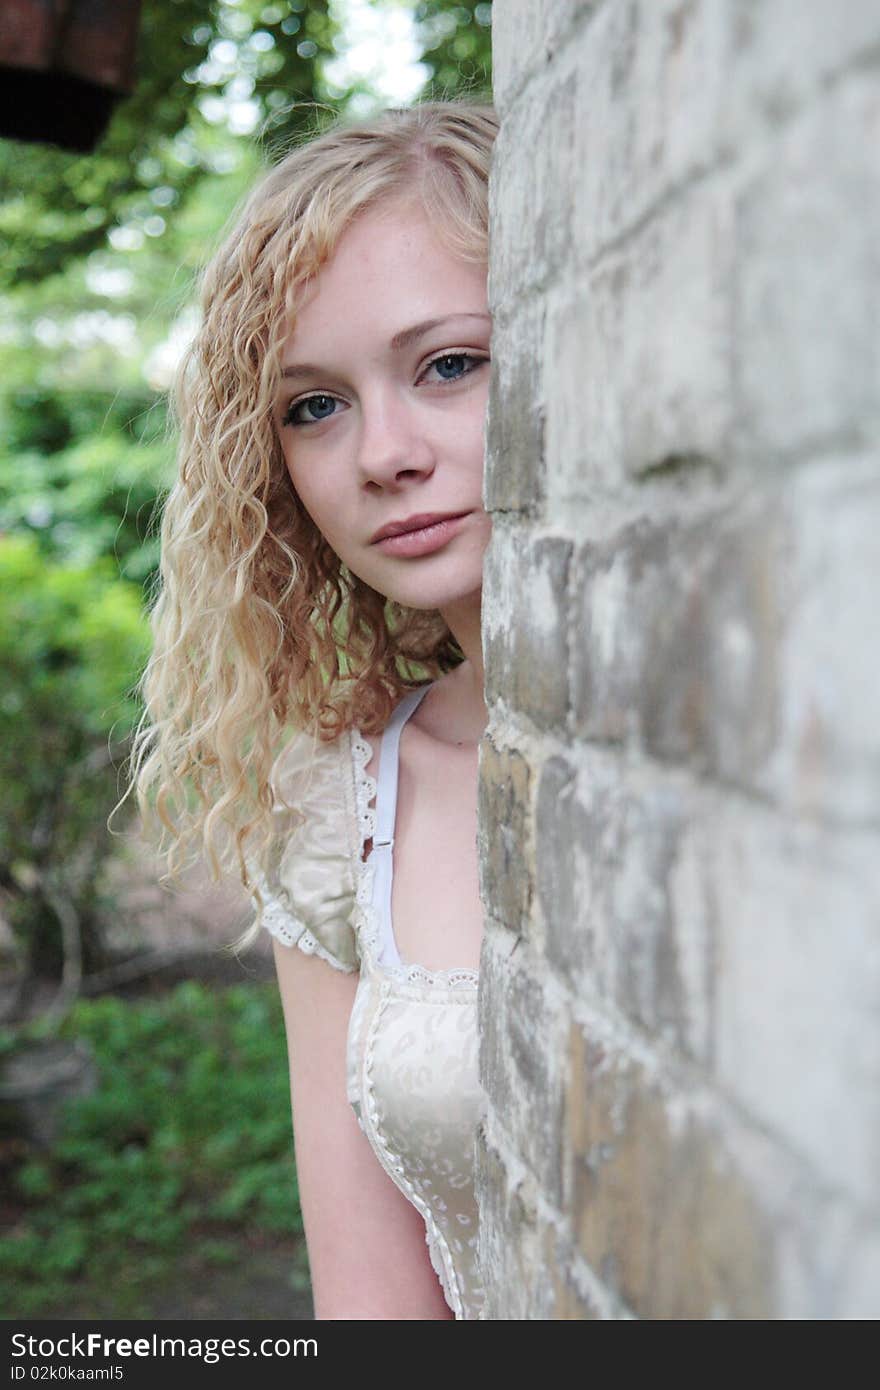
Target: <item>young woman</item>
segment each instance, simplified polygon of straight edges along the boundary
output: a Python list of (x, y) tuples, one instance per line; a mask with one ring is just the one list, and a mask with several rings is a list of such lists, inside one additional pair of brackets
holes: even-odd
[(161, 587), (153, 610), (154, 650), (142, 683), (146, 709), (133, 756), (139, 804), (148, 818), (151, 793), (171, 840), (167, 858), (173, 877), (196, 838), (216, 869), (234, 859), (258, 909), (245, 943), (265, 927), (271, 932), (287, 1035), (297, 1171), (317, 1318), (480, 1318), (485, 1310), (477, 1257), (474, 1139), (484, 1102), (478, 1078), (476, 1008), (482, 921), (476, 847), (478, 744), (485, 729), (480, 613), (482, 564), (491, 526), (481, 501), (491, 325), (487, 297), (488, 174), (497, 119), (488, 103), (449, 100), (390, 110), (359, 124), (338, 123), (294, 149), (259, 185), (204, 277), (202, 326), (182, 370), (176, 399), (181, 438), (179, 475), (163, 509)]

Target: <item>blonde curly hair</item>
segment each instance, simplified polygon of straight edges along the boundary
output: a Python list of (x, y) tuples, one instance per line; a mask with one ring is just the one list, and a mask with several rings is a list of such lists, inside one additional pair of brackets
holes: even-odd
[(151, 610), (152, 652), (137, 688), (145, 708), (134, 734), (129, 766), (143, 825), (162, 829), (159, 850), (168, 868), (161, 881), (177, 880), (181, 867), (206, 856), (215, 881), (237, 865), (243, 886), (257, 903), (257, 920), (236, 945), (253, 939), (264, 909), (259, 890), (272, 840), (270, 771), (288, 732), (309, 728), (324, 742), (355, 725), (366, 734), (380, 733), (405, 690), (458, 666), (464, 655), (438, 610), (413, 610), (387, 599), (351, 573), (326, 543), (299, 500), (284, 462), (273, 418), (284, 343), (294, 323), (298, 291), (329, 257), (354, 216), (385, 201), (420, 202), (447, 248), (470, 262), (488, 263), (488, 179), (497, 118), (491, 102), (460, 97), (389, 109), (355, 123), (340, 117), (318, 134), (312, 132), (259, 181), (201, 278), (201, 325), (179, 368), (171, 402), (179, 436), (177, 477), (162, 507), (160, 577)]

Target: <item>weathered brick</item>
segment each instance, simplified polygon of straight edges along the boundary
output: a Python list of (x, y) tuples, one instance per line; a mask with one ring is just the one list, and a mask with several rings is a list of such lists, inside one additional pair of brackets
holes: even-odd
[(573, 547), (568, 539), (552, 535), (530, 535), (523, 526), (495, 525), (484, 563), (484, 582), (493, 592), (493, 598), (485, 607), (483, 617), (483, 641), (486, 699), (502, 697), (507, 705), (528, 716), (532, 723), (543, 729), (565, 728), (568, 716), (567, 672), (568, 668), (567, 589)]
[[(584, 821), (576, 797), (577, 768), (567, 758), (552, 756), (541, 766), (537, 784), (535, 822), (540, 831), (536, 839), (536, 886), (544, 929), (541, 934), (548, 960), (568, 971), (574, 962), (594, 963), (587, 865), (584, 861), (588, 853)], [(558, 943), (561, 937), (566, 943), (563, 962), (559, 961)]]
[(847, 1192), (867, 1207), (876, 1201), (880, 1154), (880, 900), (876, 832), (829, 834), (818, 824), (784, 818), (758, 806), (720, 803), (705, 828), (711, 854), (704, 868), (717, 906), (718, 964), (716, 979), (716, 1074), (718, 1082), (762, 1124), (807, 1157), (825, 1184)]
[[(570, 259), (575, 231), (575, 205), (567, 175), (577, 123), (580, 78), (577, 70), (555, 73), (549, 77), (546, 89), (526, 93), (501, 126), (492, 163), (497, 173), (490, 190), (490, 231), (501, 232), (489, 272), (490, 304), (509, 313), (511, 306), (518, 306), (534, 287), (545, 285)], [(549, 103), (559, 114), (562, 128), (571, 133), (570, 140), (560, 143), (541, 115)], [(513, 177), (512, 158), (520, 159)], [(528, 150), (528, 159), (522, 160), (523, 151)]]
[(530, 1316), (548, 1320), (597, 1320), (626, 1317), (626, 1313), (609, 1293), (595, 1286), (589, 1291), (585, 1291), (584, 1281), (579, 1281), (577, 1275), (579, 1260), (568, 1241), (562, 1238), (554, 1225), (539, 1221), (538, 1236), (541, 1243), (541, 1265), (543, 1277), (535, 1292)]
[[(527, 76), (538, 64), (546, 61), (546, 53), (542, 46), (543, 24), (543, 6), (526, 0), (510, 0), (502, 23), (493, 22), (492, 35), (493, 99), (500, 113), (505, 114), (514, 95), (518, 92)], [(496, 11), (492, 21), (498, 21)]]
[(876, 1320), (880, 1314), (880, 1230), (860, 1222), (857, 1230), (853, 1231), (840, 1266), (838, 1278), (829, 1285), (825, 1316), (851, 1320)]
[(588, 1039), (579, 1025), (572, 1023), (569, 1048), (570, 1071), (566, 1112), (566, 1148), (570, 1161), (566, 1207), (571, 1213), (582, 1255), (603, 1280), (638, 1316), (650, 1318), (765, 1318), (775, 1316), (773, 1227), (726, 1150), (723, 1136), (701, 1118), (680, 1093), (670, 1095), (643, 1069), (613, 1054), (605, 1043)]
[(487, 734), (480, 743), (478, 775), (478, 847), (480, 859), (480, 895), (489, 912), (509, 931), (520, 934), (528, 920), (533, 890), (532, 851), (531, 773), (528, 762), (516, 750), (500, 748)]
[(789, 811), (866, 824), (877, 820), (880, 731), (864, 692), (880, 687), (880, 645), (862, 640), (870, 619), (870, 595), (880, 581), (880, 556), (875, 541), (880, 492), (872, 455), (834, 455), (792, 475), (785, 488), (753, 496), (748, 505), (694, 519), (671, 516), (663, 526), (637, 521), (606, 542), (582, 545), (574, 574), (581, 602), (572, 657), (573, 714), (578, 734), (607, 743), (633, 740), (658, 757), (689, 760), (698, 770), (754, 791)]
[(538, 72), (553, 61), (571, 28), (601, 6), (601, 0), (507, 0), (502, 23), (493, 22), (492, 36), (493, 78), (493, 94), (496, 105), (501, 112), (506, 113), (530, 74)]
[(710, 886), (702, 864), (706, 849), (701, 832), (706, 805), (684, 778), (648, 765), (623, 768), (613, 756), (585, 749), (575, 766), (571, 758), (551, 758), (542, 768), (538, 784), (536, 822), (542, 829), (536, 843), (536, 872), (546, 958), (576, 997), (606, 997), (643, 1030), (701, 1062), (711, 1061), (714, 976), (714, 921)]
[(541, 1277), (533, 1186), (524, 1174), (515, 1180), (510, 1177), (501, 1152), (491, 1143), (484, 1125), (478, 1128), (475, 1146), (476, 1165), (475, 1180), (481, 1215), (479, 1232), (478, 1259), (483, 1272), (486, 1295), (486, 1316), (488, 1320), (528, 1318), (534, 1280)]
[(880, 691), (880, 642), (871, 639), (876, 625), (875, 596), (880, 588), (880, 547), (877, 542), (880, 513), (880, 476), (875, 449), (859, 452), (833, 452), (791, 474), (786, 480), (782, 505), (785, 522), (789, 598), (777, 638), (777, 727), (772, 756), (756, 780), (759, 791), (792, 814), (874, 826), (880, 825), (880, 721), (877, 717), (877, 696)]
[(482, 492), (483, 504), (488, 511), (534, 511), (540, 507), (545, 489), (543, 384), (540, 369), (544, 306), (525, 301), (511, 317), (494, 317), (492, 339), (493, 358), (486, 421), (486, 459)]
[(562, 1067), (565, 1034), (543, 985), (533, 972), (534, 956), (529, 961), (520, 948), (515, 957), (500, 956), (490, 950), (483, 955), (482, 997), (493, 999), (492, 1009), (479, 1006), (480, 1052), (480, 1075), (493, 1097), (493, 1107), (502, 1128), (518, 1135), (521, 1159), (549, 1201), (560, 1204), (562, 1192)]
[[(802, 107), (816, 102), (845, 73), (875, 63), (880, 39), (880, 11), (873, 0), (851, 0), (847, 5), (838, 7), (795, 0), (763, 0), (759, 3), (730, 4), (723, 0), (720, 7), (729, 10), (731, 40), (727, 72), (735, 70), (737, 79), (718, 84), (725, 146), (732, 154), (766, 140), (773, 129)], [(812, 179), (824, 178), (834, 172), (826, 167), (812, 171)]]
[[(496, 996), (503, 997), (507, 974), (507, 965), (511, 952), (508, 946), (508, 939), (490, 924), (487, 928), (481, 957), (480, 988), (478, 995), (479, 1071), (481, 1083), (491, 1095), (493, 1113), (510, 1118), (513, 1112), (513, 1099), (511, 1089), (514, 1079), (514, 1072), (506, 1063), (504, 1022), (500, 1015), (501, 1005), (495, 1003)], [(514, 948), (518, 950), (520, 943), (516, 942)]]
[(581, 268), (647, 218), (650, 210), (674, 199), (682, 187), (719, 163), (722, 150), (720, 119), (725, 87), (738, 79), (731, 46), (730, 5), (723, 0), (628, 0), (603, 6), (591, 26), (588, 41), (569, 51), (568, 61), (580, 70), (578, 118), (574, 136), (578, 176), (573, 180), (578, 240), (572, 260)]
[[(621, 358), (617, 366), (617, 387), (622, 415), (621, 463), (634, 477), (676, 458), (698, 462), (722, 476), (728, 444), (732, 400), (729, 283), (732, 264), (731, 210), (724, 184), (717, 182), (679, 200), (628, 243), (626, 252), (611, 262), (624, 268), (619, 302)], [(606, 346), (615, 347), (613, 334)]]
[(770, 457), (812, 448), (858, 429), (880, 414), (880, 182), (876, 152), (880, 145), (880, 88), (875, 73), (853, 76), (791, 124), (766, 151), (765, 158), (738, 194), (736, 216), (735, 322), (738, 449), (764, 472)]
[(490, 736), (484, 745), (480, 793), (481, 889), (489, 911), (479, 1009), (492, 1157), (482, 1163), (492, 1317), (875, 1317), (878, 1306), (879, 1006), (880, 652), (871, 603), (878, 586), (880, 318), (880, 12), (872, 0), (834, 7), (812, 0), (603, 0), (512, 0), (494, 13), (496, 98), (503, 120), (492, 168), (490, 302), (496, 315), (484, 502), (495, 515), (482, 598)]
[(587, 738), (618, 741), (633, 739), (659, 757), (691, 760), (699, 768), (747, 786), (772, 753), (776, 727), (778, 694), (776, 680), (777, 635), (787, 603), (781, 524), (759, 497), (747, 508), (689, 519), (671, 518), (664, 527), (638, 521), (603, 545), (591, 544), (582, 549), (581, 647), (573, 652), (574, 715), (577, 732)]
[[(537, 237), (529, 250), (529, 233), (544, 221), (558, 226), (574, 213), (575, 238), (568, 261), (579, 269), (645, 219), (651, 210), (706, 172), (726, 167), (757, 140), (768, 149), (785, 119), (839, 73), (866, 63), (880, 40), (876, 7), (868, 0), (856, 0), (839, 14), (819, 4), (774, 0), (762, 5), (737, 5), (724, 0), (619, 0), (615, 3), (577, 6), (573, 0), (542, 3), (516, 3), (510, 17), (493, 25), (495, 99), (505, 118), (494, 177), (514, 199), (528, 186), (532, 201), (507, 228), (495, 256), (499, 262), (516, 250), (517, 275), (505, 274), (511, 287), (541, 282)], [(569, 166), (563, 177), (543, 178), (540, 170), (558, 158), (565, 151)], [(565, 30), (592, 9), (596, 12), (574, 42), (564, 43)], [(559, 91), (572, 82), (573, 115), (559, 118)], [(537, 168), (522, 160), (526, 148)]]
[(733, 242), (730, 196), (722, 182), (691, 190), (578, 281), (564, 280), (549, 293), (543, 362), (554, 362), (554, 372), (545, 374), (548, 521), (564, 521), (573, 499), (588, 501), (627, 481), (674, 463), (685, 482), (694, 473), (720, 479), (726, 474), (733, 404), (731, 320)]
[[(515, 79), (516, 99), (507, 101), (503, 75), (500, 84), (504, 117), (493, 173), (502, 237), (493, 254), (499, 276), (511, 294), (545, 282), (551, 274), (589, 267), (600, 251), (643, 220), (648, 209), (719, 160), (722, 85), (731, 79), (731, 30), (728, 5), (711, 0), (682, 5), (663, 0), (598, 5), (580, 42), (567, 45), (560, 40), (573, 0), (559, 0), (554, 6), (532, 6), (520, 51), (527, 63)], [(505, 46), (505, 26), (497, 26), (498, 44)], [(540, 36), (530, 31), (536, 20), (541, 26)]]

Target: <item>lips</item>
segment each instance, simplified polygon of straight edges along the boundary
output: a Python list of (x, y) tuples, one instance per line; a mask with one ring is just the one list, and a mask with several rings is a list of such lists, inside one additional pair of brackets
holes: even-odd
[(405, 519), (388, 523), (377, 531), (371, 538), (370, 544), (374, 544), (387, 537), (405, 534), (431, 526), (443, 521), (464, 516), (467, 512), (451, 512), (447, 513), (417, 514)]
[(375, 544), (377, 549), (387, 555), (400, 559), (413, 560), (436, 553), (444, 548), (464, 527), (471, 513), (461, 513), (411, 530), (403, 531), (380, 538)]

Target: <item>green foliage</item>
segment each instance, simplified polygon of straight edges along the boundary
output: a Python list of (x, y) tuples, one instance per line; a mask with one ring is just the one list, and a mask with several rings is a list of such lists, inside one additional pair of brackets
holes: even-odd
[(105, 555), (79, 563), (45, 559), (34, 536), (11, 533), (0, 537), (0, 874), (12, 895), (4, 910), (13, 929), (29, 944), (34, 969), (44, 941), (59, 931), (50, 902), (59, 890), (83, 922), (88, 920), (98, 868), (111, 843), (105, 821), (116, 794), (116, 774), (108, 747), (111, 738), (118, 743), (130, 733), (140, 710), (131, 688), (149, 655), (149, 631), (137, 588), (118, 576), (116, 563)]
[(447, 0), (422, 0), (413, 8), (416, 29), (423, 51), (423, 60), (430, 73), (421, 98), (440, 99), (465, 91), (474, 97), (491, 98), (491, 4), (480, 0), (462, 0), (458, 3), (451, 3)]
[(29, 1153), (6, 1174), (6, 1186), (18, 1208), (14, 1229), (0, 1239), (0, 1301), (7, 1316), (34, 1316), (61, 1303), (74, 1286), (87, 1300), (89, 1288), (119, 1287), (119, 1316), (130, 1314), (130, 1303), (152, 1282), (166, 1277), (183, 1251), (196, 1243), (204, 1260), (220, 1264), (235, 1258), (236, 1238), (258, 1234), (295, 1237), (303, 1232), (295, 1178), (283, 1017), (276, 985), (238, 985), (222, 990), (188, 981), (159, 1001), (133, 1003), (110, 997), (78, 1003), (64, 1024), (63, 1035), (87, 1041), (93, 1051), (100, 1081), (94, 1095), (68, 1103), (61, 1136), (50, 1153)]
[(0, 470), (0, 531), (32, 538), (44, 559), (89, 565), (102, 557), (115, 560), (118, 576), (144, 585), (143, 599), (158, 566), (157, 503), (173, 474), (172, 446), (163, 431), (164, 411), (143, 395), (120, 394), (109, 401), (98, 392), (52, 394), (35, 391), (13, 393), (6, 401), (7, 432), (16, 464)]
[(149, 631), (134, 587), (120, 580), (111, 561), (104, 557), (78, 564), (46, 563), (33, 537), (12, 534), (0, 539), (0, 744), (22, 773), (23, 742), (31, 738), (42, 759), (47, 743), (79, 751), (114, 726), (123, 737), (136, 717), (137, 706), (122, 693), (147, 659)]
[(224, 139), (217, 139), (217, 103), (254, 99), (264, 122), (269, 116), (279, 133), (290, 133), (302, 123), (302, 112), (288, 110), (292, 101), (312, 101), (316, 61), (332, 55), (336, 27), (328, 15), (326, 0), (290, 0), (272, 5), (256, 0), (144, 0), (138, 46), (137, 84), (131, 96), (120, 103), (98, 148), (89, 154), (69, 153), (49, 146), (0, 141), (0, 241), (6, 249), (0, 264), (0, 289), (44, 280), (105, 244), (108, 231), (119, 225), (144, 229), (149, 237), (167, 212), (184, 203), (204, 173), (223, 166)]

